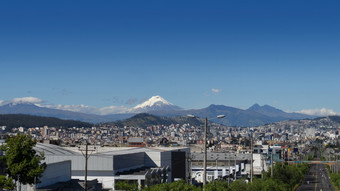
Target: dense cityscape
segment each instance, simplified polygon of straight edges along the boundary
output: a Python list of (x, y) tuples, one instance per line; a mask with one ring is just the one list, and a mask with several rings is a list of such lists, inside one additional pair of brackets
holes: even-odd
[[(89, 144), (101, 146), (124, 146), (128, 145), (128, 139), (134, 137), (142, 138), (147, 146), (157, 146), (166, 140), (167, 144), (183, 146), (191, 144), (202, 144), (204, 128), (203, 126), (193, 126), (189, 124), (180, 125), (176, 124), (166, 125), (160, 124), (146, 127), (130, 127), (104, 126), (63, 128), (43, 126), (45, 127), (26, 128), (24, 127), (13, 128), (9, 131), (9, 135), (14, 135), (17, 133), (30, 133), (33, 138), (39, 141), (51, 140), (55, 140), (59, 142), (63, 145), (75, 145), (80, 143), (84, 140), (88, 140)], [(322, 140), (324, 145), (331, 144), (335, 144), (339, 135), (339, 128), (338, 117), (333, 116), (314, 120), (310, 119), (285, 121), (274, 123), (256, 127), (228, 127), (220, 124), (212, 123), (209, 127), (208, 139), (217, 145), (216, 149), (223, 147), (223, 144), (229, 144), (242, 145), (253, 135), (254, 139), (265, 142), (278, 143), (283, 142), (292, 144), (306, 142), (317, 139)], [(0, 132), (6, 132), (6, 126), (0, 126)]]

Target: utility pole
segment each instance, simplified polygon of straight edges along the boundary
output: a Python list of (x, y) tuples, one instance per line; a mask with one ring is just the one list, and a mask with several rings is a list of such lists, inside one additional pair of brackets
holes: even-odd
[(217, 177), (214, 179), (218, 179), (218, 156), (216, 159), (216, 165)]
[[(209, 118), (205, 117), (205, 121), (204, 136), (204, 153), (203, 170), (203, 191), (205, 190), (204, 186), (206, 185), (206, 181), (207, 173), (206, 175), (207, 161), (207, 133), (208, 119)], [(215, 118), (223, 118), (226, 116), (224, 115), (219, 115)], [(195, 116), (193, 115), (186, 115), (188, 116), (186, 117), (195, 118)]]
[(284, 148), (280, 148), (282, 149), (282, 153), (281, 151), (282, 155), (281, 159), (282, 157), (282, 165), (281, 163), (283, 169), (284, 163)]
[(206, 116), (205, 121), (204, 136), (204, 159), (203, 164), (204, 162), (203, 166), (204, 170), (203, 168), (203, 190), (205, 190), (205, 188), (204, 188), (206, 184), (206, 179), (207, 173), (206, 175), (207, 161), (207, 126), (208, 120)]
[(231, 155), (229, 152), (228, 156), (229, 154), (228, 159), (229, 163), (228, 166), (229, 164), (228, 177), (228, 187), (230, 185), (230, 181), (231, 169), (232, 171), (231, 166)]
[(229, 168), (228, 173), (228, 187), (230, 184), (230, 174), (231, 170), (230, 157), (230, 153), (228, 153), (228, 164)]
[[(93, 149), (89, 150), (88, 147), (88, 141), (86, 140), (85, 150), (81, 150), (80, 148), (80, 150), (82, 153), (85, 159), (85, 169), (84, 184), (84, 191), (85, 191), (89, 190), (87, 188), (87, 176), (88, 160), (89, 158), (92, 153), (89, 156), (88, 151), (94, 152), (92, 151), (96, 151)], [(82, 152), (85, 151), (85, 154)]]
[(234, 157), (235, 157), (234, 163), (235, 161), (235, 166), (234, 179), (236, 182), (236, 172), (237, 168), (236, 170), (237, 163), (236, 165), (236, 159), (237, 155), (235, 153)]
[(250, 172), (251, 176), (250, 179), (252, 184), (253, 180), (253, 135), (251, 132), (251, 174)]
[(191, 158), (190, 154), (188, 154), (188, 166), (189, 170), (188, 179), (188, 184), (192, 184), (192, 180), (191, 182), (192, 178), (192, 156)]
[(336, 157), (336, 168), (337, 166), (336, 170), (336, 174), (338, 174), (339, 170), (338, 162), (338, 158), (339, 158), (337, 154)]
[(271, 155), (271, 177), (273, 177), (273, 150), (272, 148)]

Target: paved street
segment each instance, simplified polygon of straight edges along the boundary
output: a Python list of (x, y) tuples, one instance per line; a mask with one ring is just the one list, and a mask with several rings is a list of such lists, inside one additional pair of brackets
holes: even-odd
[(327, 170), (324, 166), (323, 164), (312, 164), (310, 170), (305, 176), (303, 181), (301, 185), (297, 190), (300, 191), (335, 191), (334, 187), (331, 184), (331, 182), (328, 176), (328, 174)]

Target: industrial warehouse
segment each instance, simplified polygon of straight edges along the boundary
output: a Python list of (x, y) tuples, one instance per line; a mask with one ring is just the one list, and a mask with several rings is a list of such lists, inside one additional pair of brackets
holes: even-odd
[[(44, 184), (37, 184), (35, 189), (45, 190), (52, 186), (55, 189), (58, 185), (62, 186), (58, 177), (70, 177), (69, 180), (65, 179), (62, 181), (70, 181), (76, 179), (81, 180), (85, 180), (85, 176), (89, 182), (96, 180), (101, 184), (104, 189), (115, 189), (115, 182), (125, 180), (136, 181), (141, 188), (143, 187), (165, 182), (171, 182), (180, 179), (187, 180), (189, 176), (189, 170), (187, 160), (190, 152), (190, 148), (174, 148), (168, 147), (156, 148), (134, 147), (93, 147), (89, 148), (87, 157), (82, 150), (82, 148), (74, 147), (61, 147), (56, 145), (39, 143), (35, 147), (36, 152), (44, 153), (47, 169), (54, 164), (53, 170), (46, 170), (42, 178)], [(87, 172), (85, 171), (86, 161), (88, 157), (87, 164)], [(66, 171), (65, 168), (71, 168)]]

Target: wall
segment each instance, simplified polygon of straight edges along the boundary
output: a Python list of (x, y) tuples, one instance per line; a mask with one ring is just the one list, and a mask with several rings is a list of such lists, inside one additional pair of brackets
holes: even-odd
[(66, 182), (71, 180), (71, 161), (62, 161), (64, 162), (53, 163), (47, 164), (47, 166), (41, 178), (40, 179), (41, 183), (37, 184), (36, 187), (39, 188), (47, 186), (60, 182)]
[(153, 152), (146, 152), (145, 155), (145, 166), (152, 167), (161, 167), (161, 152), (157, 151)]
[[(73, 171), (80, 170), (84, 170), (85, 164), (85, 157), (82, 155), (64, 155), (60, 156), (56, 155), (45, 155), (45, 161), (47, 164), (52, 163), (59, 162), (67, 160), (71, 160), (72, 162), (72, 169)], [(109, 155), (91, 155), (88, 160), (88, 170), (102, 170), (106, 171), (110, 170), (113, 171), (113, 157)]]
[(140, 153), (127, 154), (117, 155), (113, 156), (113, 159), (114, 173), (120, 172), (131, 169), (139, 168), (144, 166), (144, 161), (145, 153), (143, 152), (138, 152)]
[(186, 153), (183, 151), (174, 151), (171, 153), (172, 157), (171, 155), (172, 177), (172, 181), (176, 180), (177, 179), (181, 179), (186, 180), (187, 173), (186, 168)]

